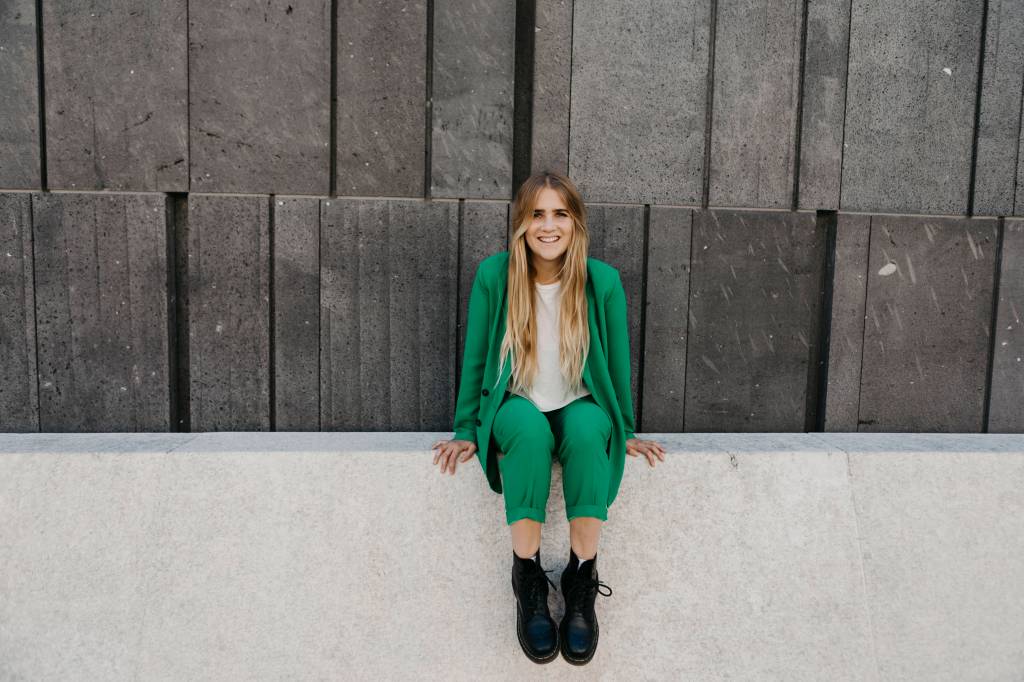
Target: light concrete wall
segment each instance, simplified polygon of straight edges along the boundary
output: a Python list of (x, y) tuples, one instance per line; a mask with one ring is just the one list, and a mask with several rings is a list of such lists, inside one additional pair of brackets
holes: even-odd
[[(475, 460), (442, 477), (431, 463), (429, 448), (444, 433), (9, 434), (0, 438), (0, 677), (7, 679), (518, 679), (537, 672), (516, 641), (509, 537), (500, 496), (490, 491)], [(612, 594), (596, 601), (602, 638), (587, 675), (617, 679), (958, 680), (1013, 679), (1024, 667), (1020, 633), (1024, 628), (1024, 549), (1024, 450), (1018, 435), (771, 434), (665, 434), (642, 434), (664, 443), (668, 458), (654, 468), (632, 457), (602, 533), (597, 566)], [(540, 557), (555, 582), (569, 555), (560, 468), (555, 466)], [(557, 679), (571, 674), (560, 659), (545, 671)], [(556, 619), (565, 607), (554, 589), (549, 600)]]

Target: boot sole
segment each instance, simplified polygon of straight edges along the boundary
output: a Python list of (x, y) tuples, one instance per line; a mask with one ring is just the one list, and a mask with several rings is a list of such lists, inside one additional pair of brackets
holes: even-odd
[(556, 644), (551, 653), (544, 657), (539, 657), (531, 653), (524, 638), (524, 634), (522, 630), (522, 619), (517, 603), (516, 610), (517, 636), (522, 649), (525, 655), (531, 660), (539, 664), (544, 664), (553, 661), (560, 653), (561, 645), (559, 629), (555, 627)]
[(599, 636), (599, 623), (595, 622), (594, 634), (594, 638), (590, 652), (585, 658), (574, 658), (568, 651), (568, 637), (564, 636), (559, 627), (560, 649), (563, 657), (569, 664), (580, 666), (585, 665), (591, 661), (596, 652)]

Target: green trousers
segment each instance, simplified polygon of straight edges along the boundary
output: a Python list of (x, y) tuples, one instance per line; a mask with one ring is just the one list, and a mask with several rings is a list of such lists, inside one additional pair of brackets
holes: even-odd
[(555, 410), (542, 412), (527, 398), (507, 392), (496, 413), (492, 428), (492, 437), (498, 451), (505, 454), (498, 458), (507, 523), (511, 524), (525, 517), (544, 523), (551, 479), (551, 467), (556, 456), (562, 467), (563, 487), (567, 518), (592, 517), (607, 520), (607, 504), (610, 476), (608, 448), (611, 431), (611, 419), (589, 394)]

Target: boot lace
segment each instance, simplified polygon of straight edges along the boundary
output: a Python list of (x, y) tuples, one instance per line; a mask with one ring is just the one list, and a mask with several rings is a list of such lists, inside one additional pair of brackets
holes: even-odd
[(531, 572), (524, 584), (526, 594), (524, 601), (530, 608), (532, 612), (541, 611), (547, 607), (547, 600), (546, 595), (542, 589), (543, 585), (543, 580), (545, 580), (557, 591), (555, 584), (546, 574), (551, 572), (555, 569), (542, 570), (538, 567), (535, 571)]
[[(591, 575), (582, 575), (574, 579), (569, 590), (569, 594), (565, 597), (571, 604), (571, 608), (576, 609), (580, 609), (585, 601), (591, 601), (596, 599), (596, 594), (600, 593), (603, 596), (612, 596), (612, 590), (609, 585), (600, 580), (595, 580)], [(601, 590), (602, 587), (607, 589), (607, 593)]]

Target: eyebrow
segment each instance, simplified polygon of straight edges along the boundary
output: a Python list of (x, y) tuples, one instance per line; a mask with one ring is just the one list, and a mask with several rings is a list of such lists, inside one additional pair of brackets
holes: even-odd
[(545, 210), (552, 210), (556, 212), (568, 212), (568, 210), (566, 209), (561, 208), (557, 209), (542, 209), (536, 208), (538, 209), (534, 209), (534, 212), (542, 212)]

